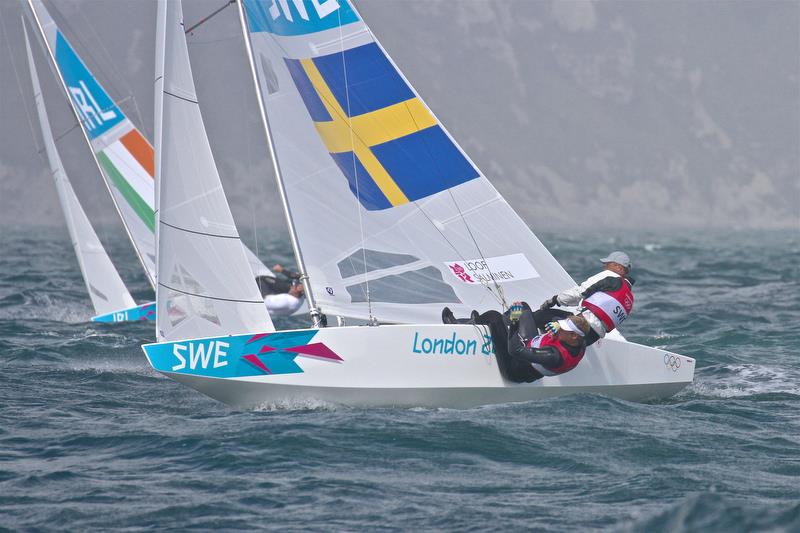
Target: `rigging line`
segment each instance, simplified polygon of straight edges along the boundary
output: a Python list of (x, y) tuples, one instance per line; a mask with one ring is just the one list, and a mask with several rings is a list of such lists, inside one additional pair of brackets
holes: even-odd
[(494, 286), (497, 291), (504, 309), (508, 307), (503, 290), (495, 278), (489, 265), (473, 233), (469, 224), (466, 220), (461, 209), (456, 200), (452, 190), (448, 188), (448, 192), (457, 210), (462, 221), (484, 264), (489, 272), (490, 277)]
[(339, 34), (343, 71), (344, 83), (347, 108), (347, 114), (352, 152), (352, 162), (356, 188), (356, 200), (355, 204), (359, 220), (359, 225), (361, 237), (362, 259), (364, 271), (365, 288), (370, 322), (374, 320), (368, 274), (366, 256), (366, 237), (364, 229), (363, 218), (360, 200), (360, 194), (358, 169), (354, 143), (354, 134), (352, 126), (351, 108), (345, 55), (344, 50), (344, 41), (342, 27), (341, 10), (337, 10)]
[[(247, 120), (248, 114), (246, 93), (244, 84), (241, 85), (240, 108), (239, 116), (244, 122), (243, 127), (245, 138), (246, 163), (252, 167), (252, 140)], [(252, 193), (250, 196), (251, 221), (253, 230), (254, 246), (254, 252), (256, 257), (260, 262), (256, 207), (256, 197), (259, 191), (255, 179), (250, 179)]]
[[(124, 94), (114, 83), (114, 76), (117, 76), (125, 82), (126, 86), (130, 87), (131, 85), (125, 77), (115, 68), (113, 59), (89, 20), (86, 17), (82, 10), (78, 10), (78, 12), (94, 35), (93, 36), (100, 48), (106, 55), (105, 60), (110, 64), (113, 71), (112, 76), (108, 75), (106, 70), (93, 52), (91, 47), (80, 37), (81, 32), (75, 30), (74, 26), (69, 23), (69, 18), (65, 16), (55, 3), (50, 3), (53, 12), (58, 14), (63, 23), (55, 25), (58, 29), (62, 28), (69, 29), (71, 35), (75, 42), (79, 43), (84, 52), (93, 62), (96, 67), (90, 74), (94, 76), (94, 72), (98, 72), (103, 73), (107, 83), (102, 85), (108, 85), (117, 94)], [(82, 62), (79, 55), (79, 60)]]
[[(452, 187), (446, 187), (447, 190), (472, 241), (489, 273), (490, 278), (500, 298), (499, 301), (505, 309), (507, 306), (503, 290), (498, 284), (486, 259), (472, 232), (470, 227), (460, 207), (453, 194)], [(424, 146), (430, 160), (434, 162), (437, 177), (443, 186), (448, 186), (437, 160), (431, 150), (429, 143), (425, 141)], [(421, 131), (416, 119), (413, 114), (409, 112), (412, 120), (417, 128), (417, 131)], [(492, 290), (487, 282), (480, 281), (488, 291), (492, 292)], [(440, 129), (446, 134), (441, 123), (437, 120), (436, 122)], [(420, 95), (415, 93), (415, 96), (427, 107)], [(410, 158), (411, 156), (410, 151), (401, 147)], [(414, 205), (419, 209), (421, 209), (415, 200)], [(462, 261), (466, 262), (466, 259), (461, 256)]]
[(264, 305), (264, 301), (258, 301), (246, 300), (231, 298), (225, 298), (206, 295), (194, 293), (178, 289), (167, 285), (159, 281), (158, 285), (172, 291), (191, 296), (201, 298), (223, 301), (232, 302), (254, 304)]
[[(498, 302), (503, 306), (507, 307), (503, 290), (497, 282), (473, 233), (465, 217), (452, 192), (451, 187), (446, 187), (456, 209), (465, 226), (470, 237), (477, 251), (489, 272), (491, 280), (499, 296)], [(435, 163), (436, 174), (443, 186), (447, 185), (437, 159), (432, 152), (429, 144), (427, 140), (424, 144), (429, 159)], [(418, 131), (422, 131), (414, 115), (409, 110), (409, 115)], [(454, 244), (445, 238), (450, 245), (458, 254), (462, 261), (466, 262), (466, 260), (456, 248)], [(413, 159), (412, 155), (409, 150), (402, 146), (398, 147), (411, 159)], [(481, 280), (482, 285), (491, 293), (492, 289), (487, 282)], [(444, 238), (443, 234), (427, 215), (423, 212), (428, 220), (429, 220)], [(420, 95), (414, 92), (415, 97), (427, 107)], [(444, 134), (444, 129), (440, 122), (436, 119), (436, 124), (441, 128)], [(378, 42), (373, 33), (369, 30), (374, 42)], [(421, 210), (418, 203), (414, 201), (414, 205)], [(394, 65), (398, 73), (402, 76), (398, 67)], [(388, 57), (388, 53), (384, 50), (382, 50), (384, 54)], [(455, 141), (450, 140), (455, 146)], [(384, 126), (384, 132), (388, 130)], [(410, 82), (407, 86), (411, 87)]]
[(191, 34), (191, 32), (200, 26), (205, 23), (225, 9), (231, 5), (235, 4), (237, 0), (230, 0), (213, 12), (185, 30), (185, 34)]
[[(454, 251), (463, 262), (467, 262), (466, 258), (461, 253), (458, 249), (446, 236), (438, 227), (434, 221), (430, 217), (422, 208), (416, 200), (413, 202), (415, 206), (426, 218), (434, 228)], [(503, 301), (489, 288), (487, 282), (483, 280), (479, 280), (480, 282), (497, 301), (502, 305)]]
[[(17, 70), (9, 40), (5, 22), (5, 18), (2, 14), (2, 9), (0, 9), (0, 23), (2, 23), (3, 33), (10, 60), (13, 68), (17, 85), (23, 104), (26, 116), (37, 153), (41, 156), (42, 149), (43, 151), (45, 146), (39, 147), (38, 141), (36, 137), (32, 119), (27, 105), (25, 105), (25, 94), (22, 88), (21, 79)], [(33, 49), (31, 49), (31, 54), (33, 54)], [(35, 64), (31, 66), (35, 69)]]

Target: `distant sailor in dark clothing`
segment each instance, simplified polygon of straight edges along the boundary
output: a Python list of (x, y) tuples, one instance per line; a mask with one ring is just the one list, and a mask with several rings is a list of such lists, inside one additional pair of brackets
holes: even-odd
[(601, 260), (605, 266), (605, 270), (589, 278), (579, 285), (566, 290), (545, 301), (533, 316), (537, 324), (545, 324), (568, 316), (570, 312), (558, 309), (551, 309), (555, 306), (579, 307), (579, 313), (589, 324), (590, 330), (586, 337), (586, 346), (591, 345), (621, 324), (629, 315), (633, 307), (634, 299), (632, 289), (634, 281), (629, 275), (631, 264), (628, 254), (620, 251), (616, 251)]
[(284, 268), (281, 264), (275, 264), (272, 268), (273, 272), (280, 275), (282, 277), (261, 275), (256, 277), (256, 281), (263, 297), (270, 294), (279, 294), (288, 293), (297, 280), (300, 278), (300, 274)]
[(546, 333), (541, 334), (530, 310), (524, 310), (518, 321), (514, 320), (509, 328), (506, 361), (501, 363), (502, 354), (498, 354), (498, 365), (506, 367), (504, 372), (507, 378), (513, 381), (531, 382), (546, 376), (552, 376), (562, 374), (575, 368), (584, 356), (586, 347), (585, 338), (590, 329), (588, 322), (581, 316), (573, 315), (558, 321)]

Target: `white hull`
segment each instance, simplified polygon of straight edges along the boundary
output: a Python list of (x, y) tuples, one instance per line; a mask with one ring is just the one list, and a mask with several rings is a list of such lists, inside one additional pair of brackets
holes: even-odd
[[(229, 405), (242, 407), (298, 402), (319, 401), (356, 406), (440, 407), (463, 408), (489, 404), (525, 401), (579, 393), (599, 394), (632, 401), (648, 401), (670, 397), (693, 381), (694, 359), (657, 349), (617, 340), (606, 339), (593, 346), (576, 369), (560, 376), (547, 377), (530, 384), (511, 383), (501, 378), (494, 355), (486, 344), (487, 328), (467, 325), (398, 325), (394, 326), (333, 328), (272, 333), (253, 343), (245, 342), (253, 336), (234, 336), (147, 345), (145, 350), (152, 365), (165, 375)], [(281, 350), (299, 342), (307, 346), (324, 345), (333, 356), (310, 357), (300, 354), (304, 347)], [(243, 359), (259, 352), (256, 348), (266, 344), (258, 361), (273, 373), (266, 373)], [(287, 357), (296, 364), (297, 371), (282, 372), (279, 367)], [(222, 342), (223, 352), (215, 359), (213, 354), (215, 342)], [(201, 346), (207, 358), (189, 356)]]

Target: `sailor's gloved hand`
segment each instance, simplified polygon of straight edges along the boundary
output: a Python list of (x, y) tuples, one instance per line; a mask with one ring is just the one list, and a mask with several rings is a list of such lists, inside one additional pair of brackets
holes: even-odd
[(513, 302), (509, 309), (509, 320), (513, 323), (518, 322), (523, 311), (524, 311), (524, 307), (521, 302)]
[(553, 297), (547, 300), (541, 304), (540, 308), (541, 310), (545, 310), (555, 306), (558, 305), (557, 295), (554, 295)]
[(560, 326), (557, 322), (553, 321), (553, 322), (546, 323), (544, 327), (545, 331), (554, 335), (559, 331), (560, 327)]

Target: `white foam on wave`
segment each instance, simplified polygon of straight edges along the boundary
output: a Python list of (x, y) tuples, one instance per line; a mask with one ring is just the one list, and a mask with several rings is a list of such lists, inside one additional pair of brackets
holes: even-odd
[(313, 398), (308, 398), (304, 399), (288, 399), (277, 401), (265, 402), (253, 407), (252, 411), (263, 412), (286, 411), (302, 411), (306, 410), (321, 411), (336, 411), (342, 409), (344, 406), (333, 403)]
[(658, 251), (658, 250), (662, 249), (662, 245), (653, 243), (646, 243), (644, 246), (645, 251), (650, 252)]
[(55, 300), (46, 294), (41, 294), (23, 304), (10, 306), (0, 309), (0, 320), (30, 319), (49, 320), (71, 324), (76, 323), (89, 322), (94, 314), (89, 306), (75, 302), (67, 302), (60, 300)]
[(726, 366), (725, 369), (733, 374), (720, 377), (715, 377), (696, 379), (689, 392), (703, 396), (722, 398), (738, 398), (764, 394), (787, 394), (800, 395), (800, 380), (798, 376), (784, 368), (769, 366), (742, 364)]
[(127, 375), (139, 375), (151, 377), (161, 376), (156, 371), (151, 368), (143, 357), (141, 361), (136, 361), (129, 359), (123, 359), (115, 360), (111, 359), (101, 360), (92, 359), (86, 360), (71, 360), (65, 370), (80, 373), (86, 373), (103, 374), (105, 373)]

